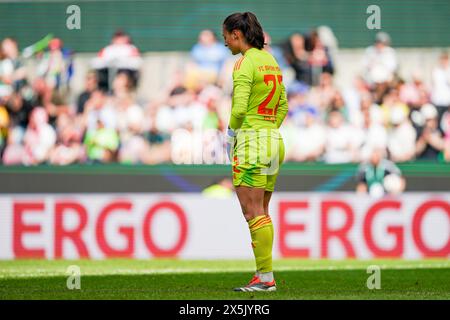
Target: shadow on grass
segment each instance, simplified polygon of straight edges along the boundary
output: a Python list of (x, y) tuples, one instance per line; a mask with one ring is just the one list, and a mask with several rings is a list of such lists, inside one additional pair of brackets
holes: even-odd
[(0, 279), (0, 299), (147, 299), (156, 300), (161, 299), (172, 300), (211, 299), (215, 300), (252, 299), (393, 299), (450, 299), (450, 269), (413, 269), (411, 270), (382, 270), (381, 275), (381, 289), (369, 290), (366, 285), (367, 278), (371, 275), (364, 270), (294, 271), (284, 271), (276, 272), (277, 292), (257, 293), (243, 293), (233, 292), (232, 288), (247, 283), (252, 274), (241, 272), (166, 274), (81, 276), (81, 290), (69, 290), (66, 285), (67, 277), (10, 278)]

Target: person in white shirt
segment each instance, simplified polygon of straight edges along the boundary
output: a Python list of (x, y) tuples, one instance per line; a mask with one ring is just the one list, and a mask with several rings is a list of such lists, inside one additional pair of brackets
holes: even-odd
[(450, 68), (449, 57), (448, 53), (443, 53), (440, 57), (439, 64), (433, 69), (432, 74), (432, 79), (431, 102), (437, 107), (438, 115), (438, 123), (442, 118), (442, 116), (447, 110), (450, 106)]
[(52, 126), (49, 125), (48, 120), (48, 115), (46, 111), (43, 107), (35, 107), (30, 116), (30, 121), (24, 136), (24, 145), (26, 156), (22, 160), (24, 165), (34, 165), (46, 162), (48, 159), (51, 151), (56, 142), (56, 133)]
[(390, 45), (391, 40), (389, 35), (383, 31), (376, 34), (375, 44), (366, 49), (363, 61), (364, 74), (367, 76), (366, 81), (372, 84), (379, 84), (391, 81), (398, 66), (396, 54), (395, 50)]
[(301, 162), (306, 161), (318, 161), (324, 152), (326, 139), (326, 129), (318, 120), (318, 112), (309, 107), (306, 111), (304, 116), (305, 120), (305, 125), (299, 128), (298, 128), (291, 154), (292, 160)]
[(415, 150), (416, 132), (410, 121), (400, 109), (394, 109), (391, 114), (391, 121), (392, 127), (389, 132), (388, 137), (388, 149), (389, 155), (391, 160), (395, 162), (403, 162), (413, 160), (415, 156)]
[[(380, 117), (376, 115), (370, 107), (371, 105), (367, 105), (361, 104), (361, 112), (363, 124), (359, 126), (354, 128), (355, 135), (354, 133), (353, 139), (357, 148), (358, 152), (358, 161), (364, 161), (368, 159), (370, 155), (371, 150), (375, 147), (385, 149), (387, 145), (387, 133), (386, 128), (381, 124)], [(377, 108), (373, 106), (373, 104), (372, 107)]]
[(355, 136), (355, 132), (354, 128), (345, 123), (341, 112), (337, 111), (331, 111), (328, 120), (328, 125), (326, 129), (326, 138), (324, 159), (326, 163), (346, 163), (353, 162), (357, 159), (357, 155), (354, 138)]
[(92, 59), (92, 68), (97, 70), (99, 79), (99, 87), (107, 91), (111, 90), (112, 82), (116, 73), (120, 71), (127, 72), (132, 78), (133, 87), (137, 87), (137, 83), (139, 76), (139, 69), (141, 68), (143, 61), (139, 49), (133, 44), (129, 35), (119, 29), (113, 36), (111, 43), (102, 49), (101, 49), (96, 58)]
[(86, 103), (85, 109), (83, 114), (83, 118), (86, 119), (84, 123), (88, 131), (89, 130), (96, 130), (98, 121), (100, 120), (106, 128), (117, 129), (117, 112), (111, 104), (110, 100), (104, 91), (97, 89), (91, 95), (90, 99)]

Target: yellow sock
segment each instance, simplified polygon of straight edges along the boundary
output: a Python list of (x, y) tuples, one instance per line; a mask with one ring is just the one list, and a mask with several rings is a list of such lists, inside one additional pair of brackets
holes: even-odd
[(273, 226), (271, 220), (269, 216), (262, 215), (254, 218), (248, 221), (252, 242), (252, 246), (256, 262), (256, 267), (258, 272), (262, 273), (271, 272), (272, 270), (272, 259), (273, 231)]
[[(274, 232), (274, 228), (272, 222), (271, 222), (269, 226), (271, 231), (271, 234), (272, 242), (273, 244)], [(272, 245), (271, 246), (272, 248)]]

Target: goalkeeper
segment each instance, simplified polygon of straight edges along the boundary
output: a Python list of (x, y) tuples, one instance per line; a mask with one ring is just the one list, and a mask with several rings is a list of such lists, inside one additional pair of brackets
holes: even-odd
[(288, 108), (281, 70), (273, 56), (264, 49), (264, 39), (263, 30), (255, 15), (249, 12), (232, 14), (225, 19), (223, 25), (223, 35), (225, 44), (234, 55), (241, 53), (242, 57), (235, 63), (233, 74), (233, 94), (231, 115), (227, 132), (227, 151), (232, 163), (233, 184), (250, 231), (252, 247), (256, 262), (256, 273), (248, 285), (233, 289), (237, 291), (276, 291), (276, 286), (272, 270), (272, 251), (274, 231), (271, 219), (268, 211), (269, 203), (274, 188), (280, 165), (284, 158), (284, 144), (278, 129), (286, 116)]

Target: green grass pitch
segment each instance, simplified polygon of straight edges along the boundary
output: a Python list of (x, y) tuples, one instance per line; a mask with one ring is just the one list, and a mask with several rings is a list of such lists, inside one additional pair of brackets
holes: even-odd
[[(248, 282), (253, 272), (253, 261), (231, 260), (172, 260), (168, 259), (140, 260), (125, 260), (119, 259), (98, 261), (82, 260), (58, 260), (54, 261), (34, 260), (0, 261), (0, 299), (167, 299), (171, 300), (212, 299), (216, 300), (233, 299), (450, 299), (450, 260), (309, 260), (285, 259), (273, 261), (277, 285), (277, 292), (251, 293), (238, 293), (231, 291), (233, 287), (242, 285)], [(67, 268), (71, 265), (78, 265), (81, 271), (81, 290), (67, 290)], [(378, 265), (381, 269), (381, 289), (368, 290), (366, 283), (369, 276), (366, 269), (370, 265)]]

